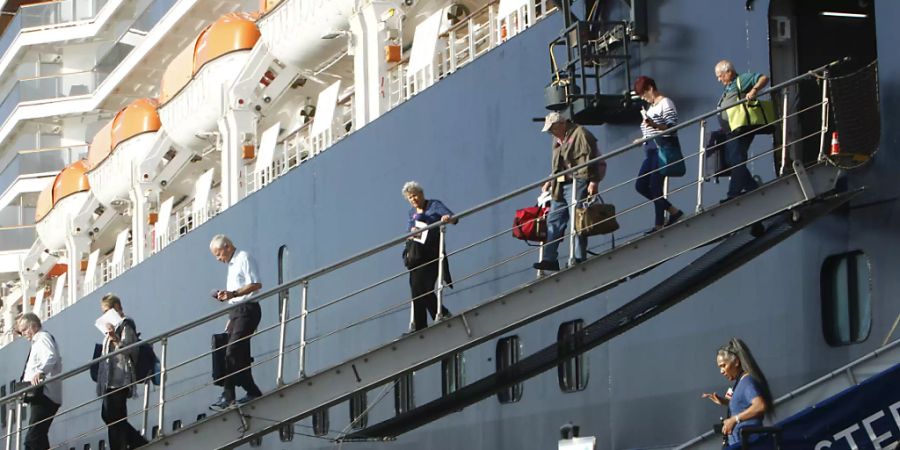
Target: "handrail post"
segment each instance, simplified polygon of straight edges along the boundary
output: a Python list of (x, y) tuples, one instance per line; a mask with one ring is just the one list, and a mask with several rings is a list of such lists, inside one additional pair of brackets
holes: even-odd
[[(828, 122), (829, 114), (828, 116), (829, 102), (827, 94), (828, 80), (827, 78), (822, 78), (822, 99), (821, 106), (822, 110), (821, 119), (822, 127), (821, 125), (820, 142), (820, 151), (818, 160), (822, 161), (826, 159), (825, 143), (826, 136), (828, 129)], [(825, 77), (827, 77), (827, 70), (825, 73)]]
[(143, 403), (142, 407), (143, 409), (142, 418), (142, 422), (141, 435), (147, 438), (148, 422), (149, 403), (150, 389), (150, 380), (148, 379), (144, 384), (144, 388)]
[(158, 425), (158, 436), (163, 436), (165, 433), (165, 389), (167, 377), (167, 357), (168, 337), (163, 337), (160, 342), (161, 343), (160, 362), (160, 373), (159, 396)]
[(442, 294), (444, 285), (443, 279), (444, 273), (444, 266), (445, 252), (444, 248), (445, 242), (445, 232), (446, 226), (442, 224), (439, 228), (439, 247), (438, 260), (437, 283), (437, 287), (435, 291), (437, 302), (435, 318), (435, 321), (440, 321), (443, 317), (443, 298)]
[(305, 378), (306, 343), (306, 326), (308, 311), (307, 312), (308, 298), (308, 281), (304, 280), (302, 284), (301, 306), (300, 317), (300, 332), (299, 355), (299, 368), (298, 375), (300, 379)]
[(576, 257), (575, 256), (575, 245), (577, 237), (575, 233), (575, 215), (577, 192), (577, 180), (573, 172), (572, 177), (571, 200), (568, 207), (569, 219), (569, 259), (568, 261), (570, 266), (574, 265)]
[(698, 157), (697, 195), (696, 199), (697, 199), (695, 210), (697, 214), (703, 212), (703, 186), (705, 182), (705, 175), (706, 143), (705, 139), (706, 133), (706, 127), (707, 123), (706, 120), (701, 120), (700, 125), (700, 133)]
[(449, 31), (448, 36), (449, 68), (449, 73), (453, 73), (457, 70), (458, 66), (456, 47), (456, 30), (454, 29)]
[(781, 161), (778, 175), (783, 176), (785, 172), (787, 161), (787, 148), (788, 126), (788, 100), (789, 92), (788, 88), (782, 89), (782, 106), (783, 114), (782, 112), (781, 149)]
[[(13, 434), (12, 431), (14, 418), (13, 417), (13, 412), (9, 411), (7, 416), (6, 431), (6, 441), (5, 450), (12, 450), (12, 438)], [(8, 406), (5, 404), (0, 407), (6, 408)]]
[(279, 351), (278, 352), (276, 386), (280, 387), (284, 385), (284, 367), (285, 345), (285, 341), (288, 310), (288, 306), (287, 291), (284, 291), (279, 294), (280, 308)]
[(23, 397), (19, 397), (16, 401), (16, 426), (15, 449), (21, 449), (22, 420), (22, 401)]

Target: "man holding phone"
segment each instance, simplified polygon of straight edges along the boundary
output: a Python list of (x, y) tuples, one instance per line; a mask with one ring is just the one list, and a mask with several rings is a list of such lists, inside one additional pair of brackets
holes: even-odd
[(246, 396), (236, 401), (238, 405), (248, 402), (261, 396), (261, 392), (253, 379), (250, 366), (252, 362), (250, 337), (255, 333), (261, 319), (261, 307), (250, 297), (262, 287), (255, 260), (245, 251), (237, 251), (231, 240), (223, 234), (214, 236), (210, 243), (210, 251), (217, 260), (228, 265), (225, 290), (213, 291), (213, 297), (218, 301), (232, 305), (240, 305), (229, 311), (229, 320), (225, 330), (228, 335), (228, 343), (225, 354), (225, 362), (227, 377), (224, 381), (223, 393), (217, 402), (211, 405), (210, 409), (217, 411), (227, 409), (235, 404), (235, 386), (241, 386), (246, 392)]

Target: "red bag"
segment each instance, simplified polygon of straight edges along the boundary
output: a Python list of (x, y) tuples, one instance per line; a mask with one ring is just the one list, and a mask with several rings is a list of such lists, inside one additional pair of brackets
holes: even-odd
[(547, 233), (546, 216), (549, 210), (548, 207), (534, 206), (516, 210), (512, 232), (513, 236), (518, 239), (528, 241), (545, 242), (547, 238)]

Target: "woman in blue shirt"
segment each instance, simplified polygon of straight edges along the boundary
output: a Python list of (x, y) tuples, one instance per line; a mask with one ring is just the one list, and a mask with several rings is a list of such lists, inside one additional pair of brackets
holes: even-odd
[[(438, 276), (439, 233), (436, 228), (428, 232), (423, 248), (422, 260), (432, 262), (414, 267), (410, 267), (409, 281), (413, 303), (413, 331), (418, 331), (427, 327), (426, 309), (434, 320), (437, 313), (437, 298), (435, 292), (435, 287)], [(401, 192), (411, 205), (409, 212), (406, 231), (416, 231), (423, 223), (427, 226), (439, 221), (455, 224), (457, 220), (452, 217), (453, 213), (439, 200), (433, 199), (426, 199), (421, 185), (413, 180), (404, 184)], [(444, 281), (449, 284), (449, 269), (445, 257), (444, 262)], [(447, 308), (442, 306), (440, 317), (447, 317), (451, 315)]]
[(719, 349), (716, 358), (716, 362), (721, 374), (734, 383), (733, 387), (728, 390), (724, 396), (720, 396), (716, 393), (704, 393), (701, 397), (710, 399), (714, 404), (727, 406), (729, 411), (729, 417), (724, 420), (722, 428), (722, 434), (728, 437), (728, 446), (740, 443), (740, 429), (749, 426), (761, 426), (764, 415), (773, 413), (773, 402), (771, 393), (764, 375), (756, 363), (748, 347), (739, 338), (732, 338), (729, 343)]

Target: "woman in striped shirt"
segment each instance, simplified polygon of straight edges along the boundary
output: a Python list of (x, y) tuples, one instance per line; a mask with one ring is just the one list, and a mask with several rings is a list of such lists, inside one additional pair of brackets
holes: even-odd
[[(635, 81), (634, 90), (650, 106), (641, 112), (644, 118), (641, 124), (642, 138), (637, 140), (653, 137), (656, 139), (644, 143), (645, 158), (641, 166), (635, 188), (640, 194), (654, 203), (655, 215), (654, 227), (649, 230), (647, 234), (651, 233), (676, 222), (683, 216), (683, 212), (671, 204), (667, 199), (663, 198), (663, 187), (664, 177), (658, 172), (660, 161), (656, 141), (670, 145), (679, 145), (676, 133), (664, 134), (663, 131), (677, 124), (677, 112), (674, 104), (671, 99), (662, 95), (657, 89), (655, 81), (651, 78), (645, 76), (641, 76)], [(669, 213), (668, 220), (665, 220), (665, 212)]]

